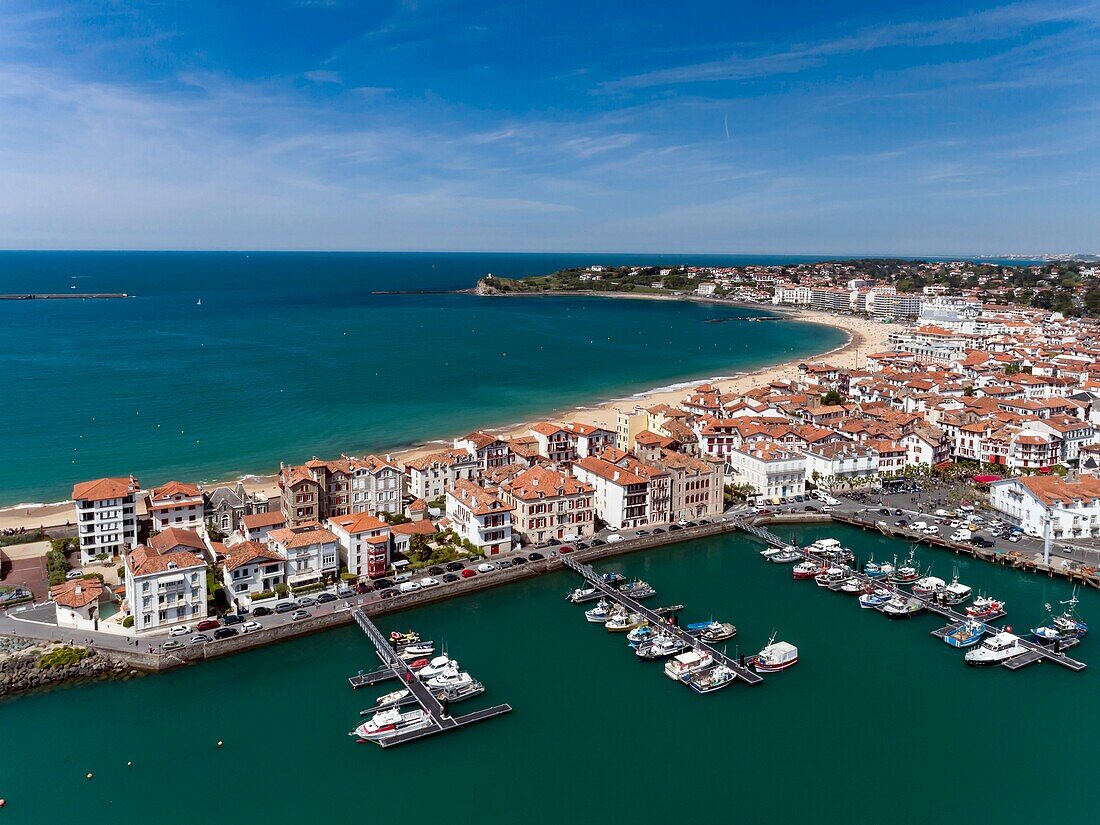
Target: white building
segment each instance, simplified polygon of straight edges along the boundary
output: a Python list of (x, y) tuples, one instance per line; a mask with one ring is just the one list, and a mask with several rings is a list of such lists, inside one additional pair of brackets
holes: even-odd
[(408, 460), (405, 465), (408, 495), (426, 501), (432, 501), (441, 497), (458, 480), (474, 480), (481, 472), (481, 462), (478, 454), (463, 447), (456, 447)]
[(268, 538), (268, 547), (286, 557), (286, 583), (292, 589), (310, 586), (336, 577), (339, 571), (339, 543), (335, 534), (315, 523), (270, 531)]
[(1043, 537), (1049, 520), (1052, 538), (1059, 539), (1083, 538), (1100, 536), (1100, 479), (1085, 476), (1078, 481), (1068, 481), (1056, 475), (1013, 478), (993, 482), (990, 486), (990, 504), (1031, 536)]
[(736, 483), (750, 485), (757, 495), (770, 499), (804, 494), (806, 460), (802, 454), (773, 445), (764, 445), (757, 447), (744, 446), (733, 449), (726, 457)]
[(405, 473), (388, 455), (384, 457), (369, 455), (364, 458), (355, 458), (349, 459), (351, 481), (350, 512), (364, 512), (374, 515), (385, 512), (399, 515), (403, 509), (403, 500), (405, 493)]
[(806, 447), (803, 452), (805, 460), (805, 479), (823, 487), (830, 488), (851, 483), (854, 478), (876, 476), (879, 471), (879, 453), (870, 447), (852, 442), (837, 442), (815, 445)]
[(578, 422), (568, 422), (562, 425), (562, 429), (575, 437), (575, 449), (577, 456), (582, 458), (591, 455), (598, 455), (611, 447), (615, 446), (616, 438), (616, 433), (599, 427)]
[(596, 514), (612, 529), (628, 529), (650, 524), (650, 483), (647, 477), (612, 463), (604, 459), (590, 456), (577, 461), (573, 466), (572, 471), (575, 477), (593, 488)]
[(349, 573), (358, 576), (365, 575), (377, 579), (385, 574), (390, 560), (390, 525), (378, 518), (366, 513), (360, 513), (330, 518), (327, 523), (329, 528), (339, 541), (341, 558)]
[(257, 541), (246, 541), (230, 547), (221, 568), (221, 576), (227, 599), (239, 610), (247, 610), (257, 595), (272, 594), (277, 586), (285, 583), (285, 557)]
[(77, 526), (81, 565), (91, 564), (98, 556), (108, 559), (114, 556), (123, 554), (137, 543), (136, 497), (140, 490), (140, 485), (132, 475), (126, 478), (103, 478), (76, 484), (72, 491), (75, 507), (75, 521)]
[(110, 588), (97, 577), (86, 577), (68, 581), (50, 588), (50, 597), (55, 606), (55, 615), (58, 626), (93, 631), (99, 630), (100, 613), (102, 604), (113, 600)]
[(465, 450), (477, 460), (479, 470), (482, 474), (491, 469), (507, 465), (510, 460), (510, 454), (508, 443), (500, 438), (491, 434), (480, 431), (476, 431), (454, 441), (454, 447)]
[(193, 547), (179, 544), (163, 543), (160, 548), (140, 545), (125, 555), (125, 587), (127, 608), (134, 619), (135, 632), (142, 632), (201, 619), (207, 615), (207, 595), (206, 562), (200, 559)]
[(512, 551), (512, 507), (487, 490), (470, 481), (459, 480), (446, 493), (446, 513), (452, 527), (461, 539), (469, 541), (487, 556)]
[(250, 541), (266, 543), (270, 532), (274, 530), (282, 529), (287, 526), (286, 518), (281, 510), (273, 510), (268, 512), (249, 515), (242, 517), (242, 526), (244, 538)]
[(175, 481), (171, 481), (150, 491), (148, 508), (154, 530), (161, 531), (172, 527), (184, 529), (196, 529), (204, 524), (205, 503), (200, 490), (196, 485)]

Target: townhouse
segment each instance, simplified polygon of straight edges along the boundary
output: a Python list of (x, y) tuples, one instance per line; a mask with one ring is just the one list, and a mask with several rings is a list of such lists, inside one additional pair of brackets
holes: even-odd
[(548, 468), (534, 467), (526, 470), (500, 485), (497, 494), (501, 501), (512, 507), (512, 529), (525, 543), (542, 544), (551, 538), (574, 541), (593, 534), (595, 530), (594, 486), (576, 478)]
[(990, 505), (1022, 528), (1031, 536), (1046, 537), (1049, 524), (1051, 538), (1058, 539), (1089, 538), (1100, 536), (1100, 479), (1083, 475), (1079, 480), (1071, 480), (1052, 475), (1003, 479), (990, 484)]
[(444, 496), (446, 490), (459, 480), (476, 480), (483, 471), (477, 454), (461, 447), (454, 447), (405, 461), (406, 482), (408, 494), (423, 501), (433, 501)]
[(390, 563), (391, 529), (387, 523), (378, 518), (367, 513), (358, 513), (330, 518), (326, 524), (339, 543), (341, 559), (349, 574), (374, 578), (378, 578), (384, 575)]
[[(207, 614), (207, 565), (193, 546), (194, 542), (187, 539), (178, 544), (171, 536), (159, 541), (156, 546), (139, 545), (125, 555), (124, 576), (126, 600), (124, 605), (134, 620), (134, 631), (139, 633), (203, 619)], [(200, 546), (202, 542), (194, 535)]]
[(140, 492), (140, 485), (132, 475), (128, 477), (103, 478), (75, 484), (72, 491), (81, 565), (87, 565), (98, 559), (106, 560), (123, 554), (137, 545), (137, 498)]
[(512, 507), (488, 490), (468, 480), (459, 480), (446, 492), (446, 514), (451, 526), (462, 540), (470, 542), (480, 552), (488, 556), (511, 551), (513, 542), (512, 531)]
[(173, 527), (187, 529), (196, 529), (204, 525), (205, 503), (201, 492), (196, 485), (177, 481), (170, 481), (164, 485), (152, 489), (149, 494), (148, 511), (154, 530), (163, 530)]
[(465, 450), (476, 460), (479, 471), (483, 474), (491, 469), (507, 465), (510, 461), (510, 452), (508, 443), (495, 435), (481, 431), (476, 431), (465, 436), (454, 439), (454, 447)]
[(284, 556), (267, 545), (256, 541), (244, 541), (227, 549), (226, 557), (219, 566), (224, 590), (227, 599), (233, 607), (239, 611), (250, 610), (253, 601), (274, 597), (276, 588), (286, 583), (286, 560)]
[(750, 485), (754, 494), (767, 499), (785, 498), (805, 493), (806, 459), (802, 453), (774, 445), (736, 448), (729, 455), (728, 462), (734, 483)]
[(269, 550), (279, 553), (286, 559), (286, 583), (292, 590), (306, 588), (334, 580), (339, 572), (340, 555), (339, 541), (333, 533), (315, 522), (269, 531), (267, 543)]

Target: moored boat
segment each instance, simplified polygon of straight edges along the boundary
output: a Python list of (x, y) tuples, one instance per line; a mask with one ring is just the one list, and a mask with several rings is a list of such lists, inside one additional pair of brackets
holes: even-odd
[(806, 580), (811, 579), (825, 572), (826, 568), (816, 561), (806, 560), (795, 565), (792, 569), (792, 577), (796, 580)]
[(888, 577), (896, 571), (896, 556), (893, 563), (887, 562), (876, 563), (872, 556), (864, 566), (863, 572), (867, 577), (875, 579)]
[(1003, 601), (990, 597), (979, 595), (970, 606), (965, 609), (965, 613), (971, 617), (983, 619), (990, 619), (1001, 616), (1005, 611), (1005, 604)]
[(600, 597), (601, 591), (594, 587), (583, 587), (574, 589), (566, 596), (566, 600), (575, 604), (583, 603), (596, 600)]
[(1027, 649), (1021, 643), (1019, 637), (1006, 631), (1002, 631), (984, 640), (981, 645), (967, 651), (964, 658), (967, 664), (973, 666), (992, 666), (999, 665), (1015, 657), (1026, 653)]
[(585, 616), (588, 622), (603, 624), (609, 619), (613, 611), (616, 606), (609, 602), (605, 599), (601, 599), (595, 607), (585, 611)]
[(955, 606), (964, 603), (969, 600), (972, 594), (972, 588), (959, 582), (957, 569), (953, 575), (952, 581), (946, 585), (940, 593), (940, 597), (944, 603), (950, 606)]
[(953, 627), (943, 638), (945, 643), (956, 648), (962, 648), (969, 647), (980, 642), (986, 632), (986, 624), (976, 619), (971, 618)]
[(612, 613), (604, 625), (609, 632), (628, 632), (639, 625), (643, 618), (638, 614), (630, 612), (624, 609), (619, 609)]
[(457, 669), (459, 666), (457, 661), (450, 659), (445, 653), (430, 660), (427, 666), (420, 668), (416, 675), (422, 680), (426, 681), (439, 675), (452, 668)]
[(775, 672), (786, 669), (796, 664), (798, 660), (798, 650), (796, 646), (783, 641), (774, 642), (774, 634), (768, 644), (755, 656), (751, 658), (751, 664), (756, 671), (766, 673)]
[(1053, 616), (1050, 603), (1044, 606), (1051, 618), (1046, 625), (1032, 629), (1033, 638), (1043, 644), (1052, 644), (1082, 638), (1088, 631), (1088, 625), (1076, 616), (1075, 611), (1078, 600), (1075, 592), (1071, 599), (1061, 603), (1067, 605), (1066, 609), (1060, 616)]
[(383, 695), (376, 699), (376, 705), (387, 705), (399, 702), (410, 695), (409, 689), (399, 689)]
[(719, 664), (704, 670), (693, 674), (688, 682), (689, 687), (697, 693), (702, 694), (714, 692), (732, 683), (737, 675), (729, 668), (724, 665)]
[(912, 588), (912, 593), (917, 596), (928, 597), (934, 597), (946, 587), (946, 582), (942, 579), (929, 575), (921, 578), (914, 582)]
[(642, 580), (638, 579), (630, 583), (619, 586), (617, 591), (628, 597), (637, 600), (647, 598), (655, 595), (655, 590), (649, 584)]
[(422, 641), (410, 644), (401, 649), (401, 657), (407, 661), (423, 657), (431, 656), (435, 651), (435, 646), (433, 641)]
[(769, 557), (770, 562), (778, 564), (788, 564), (796, 562), (804, 558), (804, 554), (793, 544), (783, 548), (780, 552)]
[(613, 586), (626, 582), (626, 578), (623, 574), (616, 571), (610, 571), (601, 574), (601, 578), (604, 583)]
[(700, 634), (700, 638), (709, 643), (713, 643), (723, 641), (733, 637), (737, 634), (737, 629), (733, 624), (726, 622), (721, 622), (713, 621), (703, 628)]
[(654, 639), (658, 634), (658, 630), (652, 626), (646, 621), (644, 621), (627, 633), (627, 640), (629, 644), (636, 645)]
[(420, 708), (403, 712), (396, 708), (378, 711), (370, 720), (359, 726), (348, 735), (358, 736), (359, 741), (381, 741), (402, 733), (423, 729), (433, 724), (431, 717)]
[(831, 567), (814, 578), (816, 583), (819, 587), (838, 587), (851, 577), (851, 570), (846, 567)]
[(679, 654), (665, 664), (664, 669), (665, 675), (674, 680), (681, 680), (685, 677), (710, 667), (713, 663), (713, 656), (706, 650), (693, 649), (693, 650)]
[(687, 648), (687, 644), (679, 637), (667, 633), (663, 633), (654, 639), (638, 646), (635, 651), (637, 657), (646, 660), (655, 660), (683, 652)]
[(859, 598), (859, 603), (861, 608), (872, 609), (877, 609), (884, 605), (892, 598), (893, 594), (884, 588), (874, 587), (862, 593)]
[(909, 619), (921, 612), (924, 608), (923, 604), (919, 599), (902, 595), (896, 595), (879, 608), (882, 613), (891, 619)]
[(450, 703), (459, 702), (484, 693), (485, 689), (484, 685), (480, 682), (472, 678), (455, 686), (451, 686), (439, 691), (434, 691), (436, 698), (441, 701), (445, 700)]

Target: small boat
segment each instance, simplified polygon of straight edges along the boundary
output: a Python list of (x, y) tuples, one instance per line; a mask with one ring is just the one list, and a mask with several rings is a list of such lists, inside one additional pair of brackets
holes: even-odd
[(417, 675), (420, 679), (425, 681), (441, 674), (451, 668), (457, 669), (459, 666), (457, 661), (450, 659), (445, 653), (430, 660), (427, 666), (420, 669)]
[(819, 587), (838, 587), (851, 577), (851, 570), (846, 567), (831, 567), (814, 578), (816, 583)]
[(783, 548), (780, 552), (769, 557), (768, 560), (773, 563), (780, 564), (788, 564), (796, 562), (804, 558), (804, 554), (793, 544)]
[(775, 555), (782, 553), (786, 547), (775, 547), (770, 545), (759, 553), (761, 556), (767, 559), (769, 559)]
[(653, 660), (660, 659), (683, 652), (689, 646), (680, 638), (670, 634), (662, 634), (655, 639), (639, 646), (635, 651), (637, 657), (644, 660)]
[(954, 571), (952, 581), (944, 587), (939, 595), (943, 602), (950, 606), (954, 606), (962, 604), (969, 600), (972, 594), (972, 588), (959, 582), (957, 570)]
[(859, 603), (861, 608), (870, 609), (878, 609), (885, 605), (894, 595), (883, 588), (873, 588), (859, 595)]
[(422, 657), (431, 656), (435, 651), (435, 647), (434, 642), (430, 641), (419, 642), (408, 645), (401, 650), (401, 655), (403, 659), (410, 660)]
[(806, 580), (814, 578), (824, 572), (826, 568), (824, 568), (818, 562), (810, 560), (806, 560), (795, 565), (792, 569), (792, 578), (796, 580)]
[(629, 644), (636, 645), (653, 639), (658, 635), (658, 631), (646, 621), (644, 621), (627, 634), (627, 640)]
[(413, 661), (407, 665), (410, 670), (415, 673), (421, 670), (429, 664), (429, 659), (425, 658), (421, 658)]
[(625, 582), (626, 578), (623, 574), (616, 571), (611, 571), (601, 574), (601, 578), (604, 583), (611, 586), (617, 585)]
[(359, 741), (381, 741), (403, 733), (422, 729), (433, 725), (432, 718), (420, 708), (403, 712), (396, 708), (378, 711), (369, 721), (362, 724), (349, 734), (358, 737)]
[(980, 642), (986, 632), (986, 624), (976, 619), (971, 618), (953, 627), (943, 638), (945, 643), (956, 648), (964, 648), (969, 647)]
[(484, 693), (485, 687), (481, 682), (471, 679), (458, 685), (445, 688), (435, 693), (436, 698), (441, 701), (445, 700), (451, 703), (462, 701)]
[(1053, 644), (1057, 642), (1063, 642), (1073, 639), (1080, 639), (1088, 633), (1088, 625), (1076, 616), (1075, 609), (1078, 602), (1075, 591), (1070, 600), (1061, 603), (1068, 606), (1060, 616), (1053, 616), (1050, 603), (1044, 606), (1051, 618), (1047, 625), (1032, 629), (1032, 634), (1035, 640), (1043, 644)]
[(643, 618), (638, 614), (629, 612), (625, 610), (618, 610), (613, 613), (605, 623), (605, 628), (610, 632), (626, 632), (638, 626)]
[(875, 562), (872, 556), (864, 566), (863, 571), (866, 576), (873, 579), (890, 577), (896, 570), (896, 556), (893, 563), (885, 562), (879, 563)]
[(566, 596), (566, 600), (572, 603), (577, 604), (596, 600), (600, 597), (601, 591), (594, 587), (586, 587), (584, 588), (577, 588), (573, 590)]
[(921, 574), (919, 570), (913, 563), (914, 552), (910, 551), (908, 558), (904, 564), (896, 570), (889, 576), (889, 580), (896, 584), (908, 584), (916, 581), (921, 578)]
[(1001, 616), (1005, 610), (1005, 602), (989, 597), (980, 595), (974, 600), (973, 604), (965, 609), (965, 613), (970, 617), (984, 619), (990, 619)]
[(843, 547), (839, 541), (834, 539), (820, 539), (807, 547), (807, 553), (814, 554), (823, 557), (837, 564), (851, 564), (854, 560), (854, 553), (849, 549)]
[(624, 595), (635, 600), (647, 598), (655, 595), (655, 590), (647, 583), (639, 579), (628, 584), (620, 585), (617, 590)]
[(912, 592), (915, 596), (928, 597), (934, 597), (946, 587), (944, 580), (934, 576), (929, 575), (921, 578), (914, 582), (912, 588)]
[(902, 595), (896, 595), (879, 608), (882, 613), (891, 619), (909, 619), (923, 611), (924, 605), (919, 599)]
[(774, 633), (767, 645), (755, 656), (751, 658), (751, 664), (757, 672), (776, 672), (789, 668), (798, 662), (798, 650), (795, 646), (783, 641), (774, 642)]
[(697, 693), (702, 694), (714, 692), (732, 683), (736, 677), (734, 671), (724, 665), (719, 664), (707, 669), (693, 674), (688, 682), (689, 687)]
[(202, 304), (202, 300), (200, 297), (197, 301), (197, 306), (201, 306)]
[(400, 647), (420, 641), (420, 637), (418, 633), (411, 630), (405, 633), (397, 631), (390, 632), (389, 639), (391, 644), (395, 644)]
[(410, 695), (410, 691), (407, 689), (399, 689), (379, 697), (376, 701), (376, 705), (387, 705), (399, 702)]
[(671, 679), (679, 681), (695, 673), (709, 668), (713, 663), (713, 657), (708, 651), (696, 649), (679, 654), (665, 664), (664, 669), (665, 675)]
[(838, 587), (834, 588), (839, 592), (851, 595), (856, 595), (864, 592), (865, 586), (861, 580), (854, 576), (851, 576), (842, 582)]
[(723, 641), (733, 637), (737, 634), (737, 629), (733, 624), (714, 621), (704, 627), (700, 634), (700, 638), (709, 643), (713, 643)]
[(474, 682), (473, 677), (467, 672), (461, 671), (456, 667), (444, 672), (428, 680), (426, 685), (431, 689), (443, 689), (462, 686)]
[(968, 651), (964, 657), (967, 664), (973, 666), (993, 666), (1002, 664), (1012, 658), (1026, 653), (1027, 649), (1022, 645), (1018, 636), (1008, 632), (1002, 631), (984, 640), (981, 645)]
[(603, 624), (609, 619), (613, 611), (616, 606), (613, 605), (605, 599), (601, 599), (595, 607), (585, 611), (585, 616), (588, 622)]

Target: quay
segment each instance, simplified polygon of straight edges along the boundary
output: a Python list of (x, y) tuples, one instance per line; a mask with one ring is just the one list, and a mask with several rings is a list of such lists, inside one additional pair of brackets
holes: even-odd
[(56, 300), (97, 299), (122, 299), (130, 297), (127, 293), (72, 293), (37, 293), (15, 294), (0, 294), (0, 300)]
[(367, 616), (361, 608), (351, 612), (354, 619), (374, 646), (383, 666), (374, 672), (356, 675), (349, 680), (353, 688), (371, 685), (393, 678), (400, 679), (404, 688), (409, 690), (411, 697), (432, 720), (432, 724), (427, 727), (396, 734), (378, 743), (384, 748), (391, 747), (488, 719), (512, 711), (511, 705), (505, 704), (497, 705), (457, 717), (451, 715), (447, 703), (441, 702), (423, 682), (413, 673), (408, 664), (399, 656), (385, 636)]
[[(932, 633), (941, 638), (958, 625), (966, 621), (968, 617), (948, 606), (939, 603), (933, 598), (920, 596), (904, 590), (891, 582), (872, 578), (857, 570), (852, 570), (852, 576), (865, 585), (885, 588), (893, 595), (919, 601), (925, 610), (947, 619), (951, 624)], [(1019, 636), (1020, 645), (1029, 651), (1003, 665), (1010, 670), (1017, 670), (1028, 665), (1048, 660), (1075, 672), (1083, 671), (1087, 665), (1064, 654), (1060, 650), (1075, 645), (1078, 640), (1062, 644), (1059, 652)], [(765, 528), (749, 524), (736, 518), (733, 523), (741, 530), (775, 547), (783, 547), (789, 544)], [(826, 565), (831, 563), (828, 558), (803, 547), (801, 551), (806, 558)], [(992, 635), (1004, 629), (994, 625), (990, 622), (1004, 616), (1002, 615), (985, 622), (985, 632)]]
[(710, 645), (704, 643), (677, 625), (665, 623), (665, 615), (649, 609), (637, 601), (625, 595), (606, 583), (591, 567), (571, 558), (562, 558), (563, 566), (581, 576), (592, 586), (600, 590), (604, 597), (621, 605), (629, 611), (637, 614), (649, 621), (651, 625), (659, 627), (675, 636), (688, 647), (702, 647), (712, 656), (714, 661), (727, 667), (740, 679), (753, 687), (763, 682), (763, 678), (740, 662), (720, 652)]

